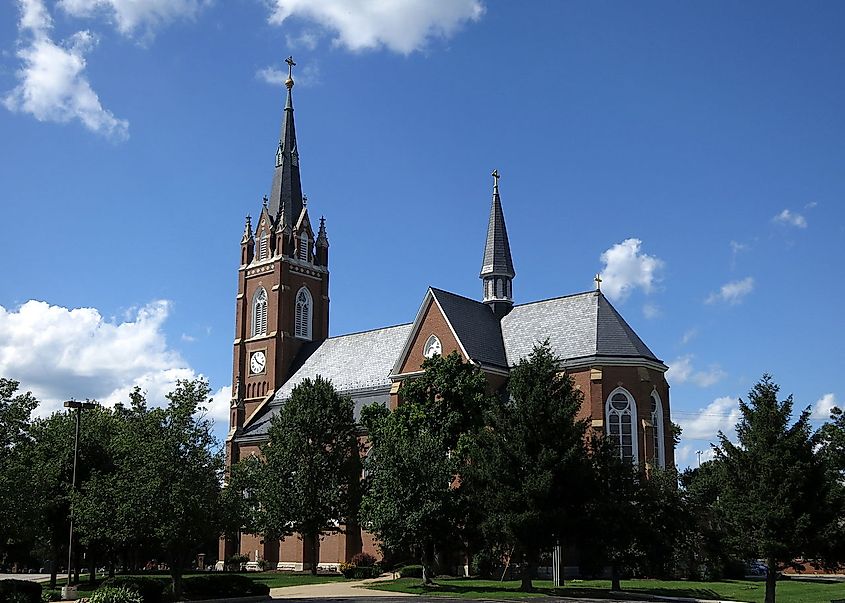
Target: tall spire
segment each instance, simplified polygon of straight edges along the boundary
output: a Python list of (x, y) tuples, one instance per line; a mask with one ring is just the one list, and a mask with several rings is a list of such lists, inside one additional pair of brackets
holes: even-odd
[(288, 78), (285, 82), (287, 93), (279, 141), (275, 157), (275, 166), (272, 183), (269, 208), (271, 216), (283, 225), (293, 227), (301, 212), (303, 205), (299, 165), (299, 157), (297, 147), (293, 112), (292, 91), (294, 84), (292, 76), (292, 69), (296, 64), (290, 56), (286, 60), (289, 70)]
[(512, 295), (512, 280), (515, 275), (499, 192), (498, 182), (500, 177), (498, 170), (493, 170), (492, 175), (494, 180), (492, 200), (483, 260), (480, 277), (483, 281), (484, 303), (488, 304), (496, 315), (500, 318), (507, 314), (513, 306)]

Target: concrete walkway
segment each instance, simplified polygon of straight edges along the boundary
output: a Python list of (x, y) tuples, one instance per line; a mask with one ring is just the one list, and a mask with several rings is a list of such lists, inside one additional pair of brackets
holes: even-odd
[(387, 581), (394, 579), (390, 573), (377, 578), (366, 580), (329, 582), (317, 584), (273, 588), (270, 592), (271, 599), (300, 599), (333, 598), (343, 599), (350, 598), (374, 598), (378, 597), (399, 598), (416, 597), (416, 595), (405, 593), (367, 589), (366, 585), (374, 582)]

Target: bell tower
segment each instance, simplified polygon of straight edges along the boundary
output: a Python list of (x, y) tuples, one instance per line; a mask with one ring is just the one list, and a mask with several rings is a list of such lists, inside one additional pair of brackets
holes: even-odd
[(509, 313), (513, 306), (512, 282), (515, 275), (500, 197), (498, 184), (500, 176), (497, 169), (492, 174), (494, 181), (492, 200), (482, 266), (480, 276), (483, 282), (483, 302), (489, 306), (496, 316), (500, 319)]
[(304, 346), (328, 338), (329, 304), (328, 238), (324, 218), (320, 218), (319, 231), (315, 234), (311, 224), (306, 199), (302, 192), (292, 96), (294, 60), (290, 56), (286, 61), (290, 74), (285, 82), (286, 97), (279, 140), (273, 156), (274, 169), (269, 198), (265, 196), (257, 220), (247, 216), (241, 243), (236, 307), (230, 428), (227, 440), (227, 458), (229, 465), (238, 461), (238, 449), (232, 442), (249, 416), (289, 378), (293, 362)]

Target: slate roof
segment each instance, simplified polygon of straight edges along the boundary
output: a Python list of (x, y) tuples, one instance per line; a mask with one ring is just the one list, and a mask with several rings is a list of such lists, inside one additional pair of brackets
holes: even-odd
[(265, 436), (272, 417), (277, 413), (283, 401), (289, 397), (294, 387), (307, 378), (313, 378), (319, 375), (329, 380), (339, 392), (351, 396), (355, 404), (355, 415), (357, 419), (362, 406), (375, 402), (386, 404), (389, 400), (390, 379), (389, 374), (411, 330), (411, 323), (334, 337), (303, 347), (291, 377), (276, 392), (273, 400), (239, 434), (238, 439)]
[(659, 360), (600, 292), (591, 291), (578, 294), (515, 306), (509, 314), (502, 319), (501, 326), (508, 364), (512, 365), (530, 354), (535, 344), (548, 338), (554, 352), (564, 360), (597, 356), (643, 358), (658, 362)]
[(495, 185), (493, 194), (482, 266), (480, 276), (491, 275), (506, 275), (514, 278), (515, 274), (504, 217), (497, 184)]
[(442, 290), (431, 288), (432, 293), (439, 304), (464, 348), (471, 359), (484, 365), (506, 368), (508, 367), (499, 321), (487, 304)]

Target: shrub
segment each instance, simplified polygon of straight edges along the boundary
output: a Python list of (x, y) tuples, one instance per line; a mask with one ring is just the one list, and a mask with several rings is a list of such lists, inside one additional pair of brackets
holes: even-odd
[(42, 586), (38, 583), (24, 580), (10, 579), (0, 580), (0, 603), (41, 603), (42, 593)]
[(376, 563), (376, 558), (372, 555), (368, 553), (364, 552), (360, 552), (353, 556), (351, 560), (351, 565), (359, 567), (373, 567)]
[(233, 597), (262, 596), (269, 595), (270, 589), (268, 585), (256, 582), (247, 576), (232, 574), (213, 574), (205, 576), (193, 576), (184, 579), (182, 585), (183, 595), (188, 599), (235, 598)]
[(61, 591), (53, 589), (42, 590), (42, 603), (51, 603), (59, 601), (62, 601)]
[(137, 590), (124, 586), (103, 586), (94, 591), (89, 599), (89, 603), (143, 603), (142, 597)]
[(408, 565), (399, 569), (399, 573), (401, 578), (422, 578), (423, 572), (423, 565)]
[(366, 579), (378, 577), (381, 572), (380, 568), (377, 566), (357, 566), (353, 564), (341, 563), (339, 569), (346, 579)]
[(139, 594), (142, 603), (165, 603), (170, 597), (166, 596), (169, 580), (164, 577), (159, 578), (145, 577), (117, 576), (105, 580), (100, 588), (99, 587), (95, 593), (106, 587), (122, 587), (133, 591)]

